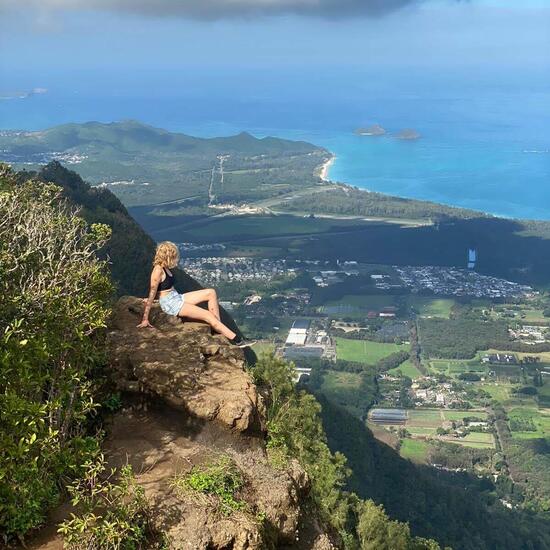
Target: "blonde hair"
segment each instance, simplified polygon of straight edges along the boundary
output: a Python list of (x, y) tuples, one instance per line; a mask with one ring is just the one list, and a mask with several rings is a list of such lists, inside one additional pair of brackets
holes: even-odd
[(178, 265), (179, 257), (179, 251), (177, 246), (173, 242), (165, 241), (158, 244), (156, 250), (155, 256), (153, 261), (153, 265), (157, 265), (163, 267), (169, 268), (173, 268)]

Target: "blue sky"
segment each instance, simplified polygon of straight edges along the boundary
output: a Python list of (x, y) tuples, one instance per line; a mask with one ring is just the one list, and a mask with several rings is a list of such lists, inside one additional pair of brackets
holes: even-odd
[[(6, 89), (35, 75), (37, 87), (45, 76), (78, 74), (87, 71), (152, 71), (175, 72), (191, 67), (204, 71), (250, 69), (297, 70), (302, 67), (378, 67), (392, 68), (421, 67), (450, 73), (463, 67), (477, 68), (482, 72), (487, 68), (534, 68), (540, 71), (550, 69), (550, 2), (541, 0), (519, 1), (383, 0), (292, 0), (203, 0), (196, 5), (212, 5), (212, 10), (205, 14), (190, 13), (181, 8), (174, 10), (175, 0), (85, 0), (0, 0), (0, 89)], [(365, 13), (360, 6), (387, 1), (404, 6), (384, 13)], [(278, 5), (274, 15), (256, 12), (255, 5)], [(242, 6), (234, 13), (224, 13), (218, 5)], [(301, 9), (305, 5), (322, 6), (318, 8)], [(179, 0), (180, 6), (191, 0)], [(335, 6), (347, 6), (342, 12)]]

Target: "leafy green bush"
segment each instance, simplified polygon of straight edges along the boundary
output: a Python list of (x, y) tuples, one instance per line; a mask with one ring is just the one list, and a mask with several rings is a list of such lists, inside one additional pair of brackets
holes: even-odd
[(225, 456), (210, 464), (205, 466), (194, 466), (191, 472), (186, 475), (177, 476), (174, 480), (173, 484), (178, 489), (185, 492), (190, 490), (207, 495), (215, 496), (219, 501), (221, 512), (225, 515), (229, 515), (235, 511), (246, 509), (246, 502), (237, 498), (237, 494), (243, 486), (244, 482), (242, 474), (229, 457)]
[(439, 550), (439, 545), (433, 541), (429, 541), (425, 539), (412, 539), (408, 525), (404, 523), (390, 520), (384, 510), (383, 506), (378, 506), (371, 501), (366, 501), (361, 503), (359, 510), (359, 519), (357, 530), (361, 545), (361, 550), (389, 550), (402, 549), (419, 550), (423, 549), (428, 550)]
[(0, 345), (0, 533), (7, 537), (22, 535), (42, 522), (47, 508), (56, 501), (63, 480), (79, 474), (83, 463), (97, 452), (97, 440), (86, 436), (85, 424), (96, 409), (91, 372), (102, 362), (101, 347), (102, 335), (109, 312), (111, 286), (105, 263), (97, 259), (96, 254), (109, 237), (109, 228), (101, 225), (89, 226), (62, 200), (57, 187), (31, 181), (16, 183), (13, 173), (4, 165), (0, 165)]
[(85, 474), (68, 488), (73, 506), (80, 510), (79, 515), (71, 514), (71, 518), (63, 522), (58, 530), (70, 550), (133, 550), (141, 548), (158, 548), (162, 543), (155, 539), (156, 535), (150, 524), (147, 500), (142, 487), (136, 483), (131, 466), (122, 467), (117, 482), (110, 481), (116, 471), (112, 469), (107, 479), (101, 479), (106, 470), (104, 458), (100, 456), (96, 461), (85, 463)]

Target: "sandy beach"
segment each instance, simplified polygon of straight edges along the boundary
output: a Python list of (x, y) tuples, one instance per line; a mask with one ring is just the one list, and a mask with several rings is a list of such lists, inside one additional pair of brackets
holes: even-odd
[(319, 176), (324, 181), (330, 181), (328, 177), (328, 175), (330, 168), (334, 162), (337, 156), (333, 155), (322, 165)]

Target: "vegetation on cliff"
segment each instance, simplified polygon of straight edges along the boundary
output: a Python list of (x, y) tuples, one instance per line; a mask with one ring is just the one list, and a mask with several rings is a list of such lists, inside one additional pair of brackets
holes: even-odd
[(60, 189), (51, 185), (37, 185), (30, 181), (17, 184), (13, 175), (6, 166), (0, 166), (0, 332), (0, 529), (6, 536), (21, 535), (42, 523), (46, 509), (56, 502), (65, 479), (78, 475), (85, 460), (97, 452), (98, 440), (88, 436), (88, 424), (97, 407), (94, 396), (99, 379), (93, 373), (101, 362), (102, 335), (109, 313), (109, 301), (112, 289), (106, 263), (98, 259), (96, 254), (110, 236), (110, 229), (104, 225), (88, 225), (61, 196)]
[(268, 408), (268, 451), (275, 462), (283, 461), (292, 457), (297, 458), (312, 479), (312, 499), (315, 506), (321, 513), (321, 517), (338, 532), (345, 548), (367, 550), (436, 550), (440, 547), (435, 541), (412, 536), (408, 524), (390, 520), (382, 506), (378, 506), (371, 500), (364, 501), (345, 489), (350, 473), (344, 455), (338, 452), (331, 453), (321, 419), (321, 406), (314, 396), (295, 387), (293, 380), (294, 365), (269, 355), (263, 355), (251, 372), (259, 385), (268, 388), (270, 397)]

